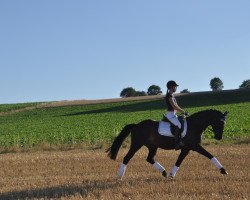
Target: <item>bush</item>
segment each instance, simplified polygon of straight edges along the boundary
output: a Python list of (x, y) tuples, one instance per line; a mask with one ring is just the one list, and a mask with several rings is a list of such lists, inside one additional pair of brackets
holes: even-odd
[(136, 91), (136, 96), (147, 96), (147, 93), (144, 91)]
[(180, 92), (181, 93), (189, 93), (191, 92), (187, 89), (185, 89)]

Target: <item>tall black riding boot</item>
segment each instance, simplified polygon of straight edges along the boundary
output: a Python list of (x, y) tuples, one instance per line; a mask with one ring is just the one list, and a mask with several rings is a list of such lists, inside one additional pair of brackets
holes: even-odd
[(181, 149), (184, 145), (184, 144), (181, 139), (181, 129), (178, 127), (176, 127), (174, 135), (175, 137), (175, 150), (177, 150)]

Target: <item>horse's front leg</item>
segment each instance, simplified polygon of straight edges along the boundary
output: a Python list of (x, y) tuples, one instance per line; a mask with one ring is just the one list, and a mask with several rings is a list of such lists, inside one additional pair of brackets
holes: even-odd
[(181, 152), (175, 164), (175, 165), (170, 173), (170, 178), (174, 178), (174, 177), (176, 174), (182, 162), (188, 154), (190, 150), (188, 149), (185, 148), (181, 149)]
[(217, 159), (216, 157), (215, 157), (206, 150), (200, 145), (197, 145), (197, 147), (196, 145), (194, 149), (193, 147), (193, 150), (210, 159), (219, 170), (220, 170), (221, 174), (227, 175), (228, 174), (226, 170), (225, 170), (221, 164)]

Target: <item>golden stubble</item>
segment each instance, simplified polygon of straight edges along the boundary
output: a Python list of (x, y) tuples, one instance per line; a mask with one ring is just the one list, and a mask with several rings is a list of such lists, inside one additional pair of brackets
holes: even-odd
[[(228, 177), (221, 175), (214, 165), (206, 158), (194, 152), (190, 153), (181, 166), (174, 180), (166, 179), (146, 161), (147, 149), (143, 148), (135, 155), (128, 165), (125, 175), (122, 181), (118, 180), (117, 175), (118, 170), (123, 158), (129, 149), (123, 147), (119, 152), (117, 161), (112, 161), (107, 157), (104, 149), (92, 150), (52, 151), (37, 152), (0, 154), (0, 199), (108, 199), (214, 199), (249, 199), (250, 189), (250, 180), (249, 173), (250, 159), (249, 157), (250, 149), (249, 145), (228, 145), (218, 146), (212, 145), (205, 148), (216, 156), (229, 173)], [(156, 160), (163, 165), (169, 174), (178, 156), (179, 152), (173, 151), (165, 151), (159, 149), (156, 156)]]

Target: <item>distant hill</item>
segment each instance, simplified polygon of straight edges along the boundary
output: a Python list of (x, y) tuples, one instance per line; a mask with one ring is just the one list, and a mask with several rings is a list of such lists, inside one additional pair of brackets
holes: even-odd
[[(214, 105), (231, 103), (235, 103), (246, 102), (250, 101), (250, 89), (237, 89), (235, 90), (210, 91), (201, 92), (185, 93), (179, 93), (175, 94), (179, 104), (185, 106), (199, 106)], [(86, 105), (90, 105), (104, 103), (108, 103), (125, 102), (134, 101), (157, 100), (161, 100), (166, 96), (164, 95), (153, 95), (151, 96), (134, 97), (120, 98), (107, 99), (93, 100), (79, 100), (65, 101), (61, 101), (53, 102), (41, 105), (41, 107), (54, 107), (69, 106)]]
[[(140, 105), (140, 102), (150, 101), (148, 105), (144, 103), (146, 107), (160, 109), (165, 107), (165, 103), (164, 99), (165, 95), (154, 95), (150, 96), (133, 97), (121, 98), (106, 99), (92, 100), (67, 100), (61, 101), (36, 103), (8, 104), (0, 104), (0, 116), (2, 115), (11, 114), (16, 112), (20, 112), (40, 108), (51, 108), (58, 107), (77, 106), (88, 105), (103, 104), (125, 102), (138, 102)], [(236, 103), (250, 102), (250, 89), (237, 89), (235, 90), (209, 91), (200, 92), (184, 93), (179, 93), (175, 94), (177, 100), (179, 105), (185, 108), (192, 107), (208, 106), (217, 105)]]
[(191, 93), (187, 95), (183, 96), (179, 96), (177, 97), (178, 101), (178, 103), (185, 107), (193, 107), (206, 106), (227, 104), (238, 103), (250, 102), (250, 89), (239, 89), (235, 90), (225, 90), (219, 91), (201, 92)]

